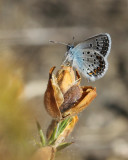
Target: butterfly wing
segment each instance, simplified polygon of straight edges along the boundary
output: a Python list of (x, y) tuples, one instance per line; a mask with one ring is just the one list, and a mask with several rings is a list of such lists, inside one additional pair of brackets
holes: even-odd
[(81, 43), (80, 43), (76, 46), (74, 47), (77, 49), (86, 49), (86, 48), (95, 50), (101, 54), (102, 56), (107, 57), (109, 55), (111, 47), (111, 38), (109, 34), (107, 33), (102, 33), (104, 34), (100, 34), (90, 38)]
[(83, 75), (84, 76), (88, 78), (89, 80), (94, 81), (99, 78), (103, 77), (106, 72), (108, 68), (107, 56), (109, 55), (111, 47), (111, 39), (109, 34), (105, 33), (104, 34), (100, 34), (96, 36), (90, 38), (81, 43), (80, 43), (73, 48), (70, 48), (66, 57), (66, 61), (70, 62), (70, 65), (72, 62), (72, 66), (79, 70)]
[(87, 49), (77, 49), (75, 53), (74, 59), (73, 62), (73, 67), (77, 68), (82, 74), (84, 76), (89, 79), (89, 80), (94, 81), (97, 79), (102, 78), (106, 72), (108, 68), (108, 66), (107, 59), (102, 56), (97, 50)]

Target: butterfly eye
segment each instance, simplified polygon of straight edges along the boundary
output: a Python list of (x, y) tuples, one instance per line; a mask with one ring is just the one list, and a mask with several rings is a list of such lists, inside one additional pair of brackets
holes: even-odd
[(69, 46), (67, 46), (67, 51), (69, 51), (71, 47)]
[(67, 44), (67, 51), (69, 51), (69, 50), (74, 48), (74, 46), (69, 44), (68, 46)]

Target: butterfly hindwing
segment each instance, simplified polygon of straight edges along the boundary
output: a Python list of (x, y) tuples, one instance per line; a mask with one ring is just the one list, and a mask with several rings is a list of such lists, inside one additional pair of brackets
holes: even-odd
[(73, 65), (73, 67), (77, 68), (82, 74), (84, 76), (88, 78), (89, 80), (94, 81), (97, 79), (102, 78), (106, 71), (107, 71), (108, 65), (106, 58), (103, 57), (98, 51), (90, 49), (78, 49), (77, 52), (75, 52), (74, 60)]

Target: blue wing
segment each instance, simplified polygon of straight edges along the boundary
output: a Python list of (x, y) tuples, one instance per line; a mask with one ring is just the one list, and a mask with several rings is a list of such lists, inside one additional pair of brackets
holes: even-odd
[(108, 68), (108, 66), (107, 59), (102, 56), (98, 51), (90, 49), (78, 49), (78, 47), (76, 51), (75, 49), (73, 62), (72, 66), (79, 70), (79, 72), (81, 72), (83, 76), (87, 78), (92, 81), (96, 81), (95, 80), (103, 77), (106, 72)]
[(72, 66), (79, 70), (83, 75), (84, 76), (88, 78), (89, 80), (94, 81), (99, 78), (103, 77), (106, 72), (108, 68), (107, 56), (109, 55), (111, 47), (111, 39), (109, 34), (105, 33), (104, 34), (100, 34), (91, 38), (88, 39), (83, 42), (80, 43), (73, 48), (70, 48), (67, 54), (65, 61), (66, 62), (72, 63)]
[(100, 34), (90, 38), (86, 40), (81, 43), (80, 43), (76, 46), (74, 47), (77, 49), (85, 49), (87, 48), (92, 49), (97, 51), (102, 55), (105, 57), (107, 57), (109, 55), (111, 47), (111, 38), (109, 34), (107, 33), (102, 33), (104, 34)]

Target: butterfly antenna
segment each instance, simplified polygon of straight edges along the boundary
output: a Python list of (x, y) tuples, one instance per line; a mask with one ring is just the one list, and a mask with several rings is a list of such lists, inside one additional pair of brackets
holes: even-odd
[(62, 42), (55, 41), (49, 40), (50, 43), (60, 44), (65, 45), (71, 47), (70, 45)]
[(75, 39), (74, 35), (72, 39), (73, 39), (73, 47), (74, 45)]

